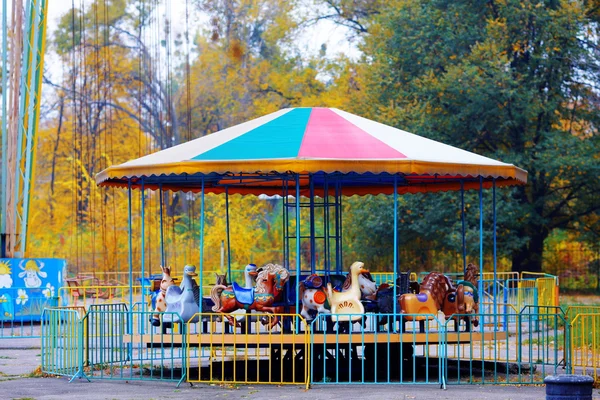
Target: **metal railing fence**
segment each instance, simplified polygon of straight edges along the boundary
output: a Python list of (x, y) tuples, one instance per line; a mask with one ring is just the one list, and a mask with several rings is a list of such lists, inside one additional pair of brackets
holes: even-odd
[[(297, 314), (289, 314), (277, 313), (273, 314), (259, 313), (246, 314), (235, 320), (240, 327), (233, 328), (222, 313), (217, 319), (217, 314), (200, 313), (191, 318), (203, 321), (199, 332), (194, 330), (192, 324), (186, 324), (187, 382), (242, 384), (251, 384), (302, 385), (308, 387), (309, 379), (310, 341), (306, 322), (303, 317)], [(271, 323), (275, 325), (269, 330)]]
[(600, 313), (581, 313), (574, 316), (570, 323), (571, 340), (570, 341), (571, 367), (571, 373), (591, 375), (597, 383), (600, 381)]

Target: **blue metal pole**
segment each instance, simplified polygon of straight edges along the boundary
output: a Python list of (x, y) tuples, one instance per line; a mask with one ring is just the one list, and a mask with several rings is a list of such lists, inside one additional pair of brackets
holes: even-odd
[(163, 207), (163, 196), (162, 183), (159, 183), (159, 203), (160, 225), (160, 237), (161, 259), (161, 265), (166, 268), (165, 260), (166, 262), (165, 255), (164, 237), (163, 218), (163, 212), (164, 214)]
[(314, 189), (314, 185), (313, 174), (309, 175), (310, 183), (309, 182), (310, 197), (309, 201), (310, 207), (310, 237), (311, 259), (311, 274), (315, 274), (316, 266), (316, 251), (315, 228), (315, 216)]
[(462, 247), (463, 269), (463, 274), (466, 273), (466, 228), (465, 211), (464, 188), (464, 182), (465, 181), (461, 180), (461, 212), (462, 234)]
[[(7, 124), (8, 120), (7, 109), (7, 95), (8, 91), (7, 72), (7, 68), (8, 48), (7, 43), (8, 39), (7, 28), (8, 23), (7, 12), (7, 0), (3, 0), (2, 10), (3, 14), (2, 27), (2, 36), (3, 40), (2, 49), (2, 152), (1, 181), (2, 183), (0, 188), (1, 192), (0, 215), (0, 234), (6, 233), (6, 211), (7, 169)], [(2, 249), (0, 252), (1, 255), (4, 250)]]
[[(480, 176), (479, 195), (479, 209), (480, 207), (479, 223), (480, 233), (479, 238), (480, 252), (479, 256), (480, 268), (480, 272), (478, 290), (480, 301), (481, 302), (485, 300), (483, 289), (483, 261), (484, 263), (483, 254), (483, 217), (484, 213), (483, 204), (483, 178), (484, 177)], [(484, 321), (482, 321), (482, 330), (484, 326)]]
[(393, 307), (394, 317), (393, 321), (394, 331), (395, 333), (396, 329), (395, 318), (397, 314), (397, 301), (396, 301), (398, 293), (397, 292), (398, 257), (398, 188), (397, 175), (394, 175), (394, 235), (394, 295)]
[(141, 301), (144, 301), (145, 290), (144, 286), (145, 280), (145, 192), (144, 179), (142, 176), (141, 181), (140, 205), (141, 223), (141, 274), (140, 279), (141, 291)]
[(497, 314), (497, 259), (497, 223), (496, 200), (496, 180), (494, 177), (493, 182), (492, 190), (493, 198), (493, 300), (494, 314)]
[[(324, 176), (323, 195), (323, 216), (324, 224), (323, 228), (324, 246), (324, 255), (323, 260), (324, 264), (324, 268), (327, 272), (328, 276), (331, 271), (330, 262), (329, 239), (329, 200), (328, 183), (328, 179), (327, 175)], [(340, 274), (342, 270), (340, 266), (336, 266), (336, 274)]]
[[(205, 191), (204, 193), (205, 187), (204, 176), (202, 176), (201, 183), (201, 200), (200, 223), (200, 240), (199, 270), (200, 272), (199, 277), (199, 281), (200, 291), (202, 294), (203, 282), (203, 267), (204, 233), (204, 228), (205, 206)], [(231, 277), (228, 278), (231, 279)]]
[(339, 264), (343, 266), (343, 212), (343, 201), (342, 182), (340, 182), (340, 187), (339, 208), (339, 217), (340, 247)]
[(282, 234), (284, 239), (283, 242), (283, 261), (286, 268), (289, 268), (290, 263), (289, 254), (290, 256), (289, 241), (290, 240), (289, 233), (289, 221), (288, 200), (289, 190), (287, 176), (283, 183), (282, 192), (283, 196), (282, 201), (282, 230), (283, 230)]
[(341, 239), (341, 182), (337, 179), (335, 186), (335, 231), (336, 237), (335, 241), (336, 245), (336, 265), (342, 266), (341, 257), (342, 246)]
[[(299, 174), (296, 174), (295, 179), (295, 192), (296, 200), (295, 204), (296, 208), (295, 212), (296, 216), (296, 286), (299, 282), (301, 273), (301, 268), (300, 261), (301, 263), (300, 244), (300, 183)], [(295, 309), (300, 311), (300, 305), (299, 290), (295, 290)], [(298, 317), (296, 317), (296, 332), (298, 333), (300, 328), (299, 325)]]
[(230, 231), (229, 208), (229, 201), (228, 188), (226, 185), (225, 189), (226, 201), (226, 228), (227, 250), (227, 268), (229, 279), (233, 280), (232, 279), (231, 270), (231, 254), (230, 235)]
[[(132, 229), (132, 198), (131, 179), (128, 179), (128, 247), (129, 245), (128, 253), (129, 273), (129, 277), (130, 289), (133, 285), (133, 275), (132, 271), (133, 267), (133, 260)], [(133, 302), (133, 290), (129, 290), (129, 304), (130, 310), (132, 310)], [(131, 325), (129, 332), (132, 332)], [(131, 317), (130, 320), (130, 325), (131, 323)]]

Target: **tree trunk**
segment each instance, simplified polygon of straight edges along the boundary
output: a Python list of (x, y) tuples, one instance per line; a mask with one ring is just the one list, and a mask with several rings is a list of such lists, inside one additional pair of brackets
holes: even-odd
[(512, 257), (512, 270), (518, 272), (528, 271), (531, 272), (542, 272), (542, 263), (544, 246), (544, 242), (548, 235), (548, 233), (543, 226), (537, 226), (530, 230), (529, 231), (529, 240), (523, 244), (523, 246), (513, 252)]
[(58, 150), (59, 146), (62, 127), (64, 112), (64, 96), (61, 96), (59, 102), (59, 112), (58, 125), (55, 145), (52, 157), (51, 173), (50, 190), (49, 209), (50, 207), (50, 220), (53, 221), (54, 217), (54, 207), (53, 202), (54, 196), (55, 174), (56, 164), (58, 156)]

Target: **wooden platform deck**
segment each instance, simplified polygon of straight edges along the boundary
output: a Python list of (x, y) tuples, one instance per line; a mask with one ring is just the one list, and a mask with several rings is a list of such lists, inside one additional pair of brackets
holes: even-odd
[[(305, 343), (319, 345), (351, 344), (355, 345), (391, 343), (402, 343), (418, 345), (438, 345), (442, 339), (442, 334), (438, 332), (421, 333), (417, 332), (392, 333), (382, 332), (374, 332), (364, 333), (356, 332), (351, 334), (323, 333), (308, 334), (278, 333), (256, 333), (252, 334), (230, 333), (196, 334), (189, 334), (189, 345), (205, 347), (214, 346), (243, 346), (250, 347), (274, 345), (304, 345)], [(508, 332), (447, 332), (445, 343), (450, 345), (474, 343), (486, 341), (506, 341), (508, 337)], [(152, 346), (182, 345), (184, 338), (182, 334), (144, 334), (142, 335), (124, 335), (124, 343), (141, 344)]]

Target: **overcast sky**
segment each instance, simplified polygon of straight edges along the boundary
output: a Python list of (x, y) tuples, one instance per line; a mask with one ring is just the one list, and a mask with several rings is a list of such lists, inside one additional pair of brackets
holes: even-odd
[[(347, 39), (347, 28), (341, 27), (328, 20), (323, 20), (304, 29), (298, 40), (297, 45), (305, 55), (317, 55), (323, 43), (327, 45), (327, 57), (332, 58), (342, 53), (354, 58), (358, 57), (360, 53), (357, 49), (356, 42), (352, 42)], [(65, 0), (53, 0), (49, 2), (47, 28), (47, 41), (50, 41), (61, 17), (71, 10), (73, 1)], [(178, 33), (182, 33), (185, 28), (185, 1), (176, 1), (162, 0), (163, 8), (161, 12), (164, 16), (164, 4), (170, 4), (171, 19), (175, 21), (172, 26), (174, 36)], [(46, 75), (52, 82), (59, 82), (61, 78), (61, 63), (54, 53), (47, 49), (45, 57), (45, 65)], [(196, 21), (190, 20), (189, 26), (197, 26), (201, 19), (201, 15), (195, 14)], [(42, 94), (49, 95), (53, 91), (46, 85)], [(12, 1), (8, 0), (8, 17), (10, 20), (10, 10)], [(81, 0), (75, 0), (75, 7), (79, 7)], [(89, 4), (90, 0), (83, 0), (84, 4)], [(0, 16), (2, 11), (0, 6)]]
[[(359, 53), (356, 47), (356, 43), (347, 40), (347, 28), (336, 25), (328, 20), (321, 20), (318, 23), (306, 28), (301, 36), (299, 45), (306, 54), (317, 54), (324, 42), (327, 46), (328, 57), (333, 57), (339, 53), (343, 53), (352, 57), (357, 57)], [(72, 1), (66, 0), (54, 0), (49, 2), (48, 17), (48, 35), (52, 35), (52, 33), (56, 27), (61, 16), (70, 10), (72, 5)], [(182, 21), (182, 23), (173, 23), (173, 29), (183, 31), (185, 28), (185, 1), (171, 1), (170, 4), (172, 20), (177, 21)], [(80, 2), (79, 0), (74, 3), (76, 8)]]

